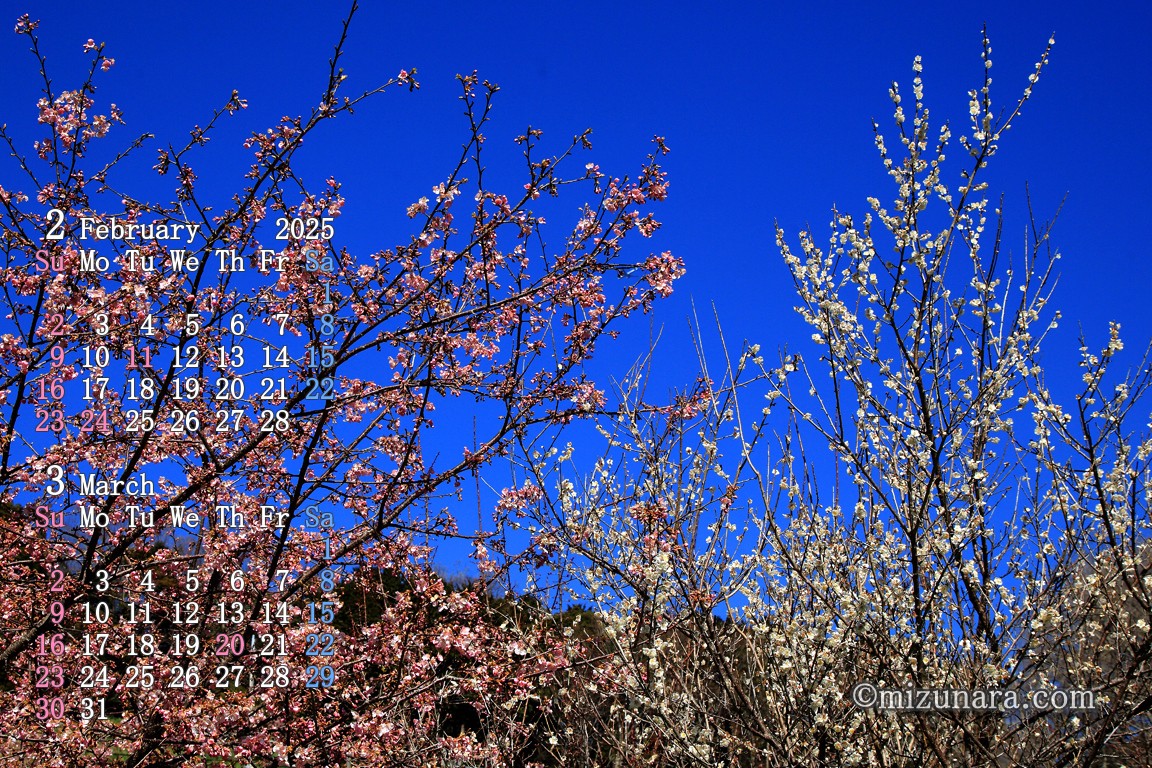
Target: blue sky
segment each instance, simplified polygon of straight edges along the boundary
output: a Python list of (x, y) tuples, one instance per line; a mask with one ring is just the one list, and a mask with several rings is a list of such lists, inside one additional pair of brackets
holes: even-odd
[[(340, 234), (368, 252), (404, 239), (404, 209), (447, 175), (466, 136), (454, 75), (474, 71), (502, 86), (488, 135), (492, 170), (516, 163), (519, 150), (511, 141), (527, 124), (543, 129), (546, 145), (560, 151), (571, 136), (591, 126), (594, 149), (587, 157), (612, 176), (635, 173), (657, 133), (667, 138), (670, 198), (655, 210), (665, 226), (643, 249), (672, 251), (683, 258), (688, 272), (653, 317), (664, 329), (657, 381), (667, 387), (689, 381), (695, 370), (684, 366), (691, 300), (704, 315), (715, 301), (727, 335), (757, 341), (768, 351), (807, 334), (792, 309), (791, 281), (773, 244), (773, 221), (792, 234), (809, 224), (822, 240), (831, 206), (862, 216), (868, 194), (887, 201), (893, 191), (872, 147), (871, 119), (891, 127), (887, 90), (893, 79), (910, 86), (912, 58), (923, 55), (926, 99), (935, 120), (950, 119), (958, 131), (967, 123), (967, 90), (981, 83), (981, 26), (986, 22), (993, 49), (994, 94), (1004, 106), (1017, 97), (1051, 33), (1057, 38), (1050, 66), (991, 166), (992, 191), (1006, 193), (1008, 247), (1018, 256), (1024, 243), (1024, 183), (1030, 184), (1034, 208), (1043, 219), (1068, 195), (1054, 238), (1063, 256), (1055, 301), (1066, 320), (1049, 341), (1050, 381), (1064, 373), (1074, 381), (1078, 324), (1094, 346), (1107, 342), (1107, 320), (1121, 321), (1132, 364), (1152, 336), (1147, 294), (1152, 275), (1142, 231), (1152, 212), (1152, 146), (1140, 138), (1152, 123), (1152, 71), (1145, 54), (1152, 7), (1142, 4), (1001, 3), (979, 6), (897, 3), (826, 6), (663, 2), (549, 4), (523, 8), (505, 4), (366, 2), (354, 21), (343, 64), (353, 90), (375, 87), (404, 68), (417, 67), (420, 91), (393, 90), (322, 130), (300, 157), (314, 182), (335, 175), (347, 198)], [(220, 190), (235, 188), (247, 163), (238, 145), (247, 132), (308, 111), (318, 98), (347, 3), (109, 2), (95, 4), (43, 2), (10, 7), (0, 43), (0, 118), (19, 136), (31, 137), (39, 85), (24, 39), (8, 32), (21, 11), (43, 20), (39, 31), (58, 89), (78, 82), (87, 65), (81, 46), (88, 37), (105, 42), (117, 65), (99, 81), (98, 101), (119, 103), (128, 125), (117, 130), (123, 142), (145, 130), (158, 135), (153, 147), (179, 142), (236, 88), (251, 106), (220, 135)], [(647, 341), (647, 323), (632, 325), (616, 355), (627, 364)]]

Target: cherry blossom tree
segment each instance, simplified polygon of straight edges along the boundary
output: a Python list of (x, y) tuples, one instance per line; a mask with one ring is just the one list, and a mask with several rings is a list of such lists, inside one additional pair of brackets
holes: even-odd
[[(1060, 403), (1048, 386), (1038, 353), (1061, 314), (1048, 307), (1056, 275), (1051, 226), (1029, 221), (1025, 253), (1011, 255), (1003, 237), (1006, 204), (992, 199), (984, 170), (1029, 99), (1049, 56), (1050, 40), (1020, 98), (1004, 109), (992, 99), (990, 46), (984, 38), (981, 86), (969, 93), (970, 122), (963, 134), (930, 120), (918, 56), (910, 92), (892, 84), (896, 141), (876, 128), (878, 156), (896, 188), (893, 204), (870, 198), (863, 218), (834, 209), (825, 246), (814, 232), (800, 232), (798, 251), (781, 229), (775, 236), (812, 339), (787, 347), (772, 366), (755, 343), (736, 348), (698, 336), (701, 378), (671, 405), (655, 406), (645, 393), (650, 357), (621, 381), (618, 409), (600, 419), (606, 448), (591, 468), (576, 453), (545, 442), (525, 446), (524, 485), (539, 497), (509, 522), (532, 528), (554, 554), (554, 570), (539, 581), (581, 603), (603, 624), (600, 662), (571, 669), (560, 696), (571, 719), (554, 754), (611, 765), (884, 766), (1072, 766), (1149, 765), (1146, 750), (1152, 694), (1149, 533), (1149, 438), (1145, 395), (1152, 375), (1147, 355), (1122, 373), (1120, 328), (1113, 323), (1100, 350), (1082, 341), (1082, 386), (1073, 403)], [(859, 683), (889, 688), (1092, 692), (1093, 708), (883, 712), (851, 698)], [(959, 178), (946, 174), (945, 153), (960, 159)]]
[[(485, 585), (453, 592), (432, 571), (430, 542), (442, 537), (473, 539), (483, 575), (497, 580), (512, 563), (491, 551), (487, 533), (462, 529), (442, 507), (482, 468), (515, 449), (518, 435), (545, 433), (586, 413), (603, 396), (582, 365), (620, 320), (668, 295), (683, 267), (670, 253), (633, 255), (625, 240), (651, 236), (660, 224), (646, 209), (666, 196), (662, 139), (635, 176), (612, 178), (574, 158), (591, 148), (588, 132), (550, 154), (537, 128), (516, 138), (524, 156), (523, 186), (502, 192), (484, 183), (484, 131), (498, 88), (472, 74), (459, 77), (465, 141), (458, 163), (398, 218), (412, 229), (373, 253), (355, 253), (340, 244), (341, 184), (304, 178), (294, 168), (297, 151), (322, 123), (345, 118), (366, 99), (420, 87), (412, 69), (367, 92), (348, 94), (340, 64), (353, 14), (348, 15), (328, 67), (327, 84), (309, 113), (251, 133), (245, 183), (225, 200), (210, 194), (200, 180), (221, 170), (199, 160), (223, 121), (242, 119), (247, 102), (236, 91), (183, 141), (157, 143), (148, 132), (100, 152), (129, 119), (95, 94), (115, 60), (102, 44), (88, 40), (89, 72), (83, 82), (61, 90), (50, 77), (31, 17), (15, 23), (40, 67), (39, 138), (29, 147), (5, 126), (0, 135), (12, 155), (0, 191), (5, 319), (0, 336), (0, 549), (0, 669), (3, 673), (0, 752), (6, 764), (55, 766), (276, 765), (306, 766), (507, 764), (519, 759), (528, 702), (570, 661), (558, 629), (538, 621), (492, 621)], [(476, 407), (476, 436), (454, 456), (427, 447), (433, 429)], [(126, 161), (154, 151), (156, 173), (173, 185), (169, 200), (147, 200)], [(559, 244), (534, 207), (571, 193), (584, 196)], [(484, 730), (443, 728), (443, 706), (464, 702), (484, 724)], [(342, 607), (352, 581), (362, 597), (346, 612)], [(371, 621), (355, 613), (374, 595)], [(389, 588), (381, 574), (392, 574), (406, 589)]]

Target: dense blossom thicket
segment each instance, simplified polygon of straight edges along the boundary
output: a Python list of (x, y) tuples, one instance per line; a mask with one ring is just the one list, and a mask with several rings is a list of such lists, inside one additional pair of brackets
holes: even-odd
[[(670, 404), (651, 403), (645, 391), (653, 355), (622, 375), (614, 406), (583, 365), (624, 319), (667, 295), (684, 268), (670, 253), (631, 255), (660, 226), (646, 208), (667, 195), (662, 139), (635, 178), (611, 178), (574, 157), (590, 147), (587, 133), (558, 155), (541, 156), (539, 130), (518, 137), (526, 159), (522, 188), (500, 192), (484, 184), (484, 130), (497, 88), (473, 75), (460, 77), (468, 138), (456, 168), (397, 218), (413, 230), (375, 253), (355, 254), (340, 245), (341, 184), (299, 177), (292, 160), (312, 130), (381, 92), (419, 87), (412, 70), (371, 91), (347, 97), (340, 60), (351, 15), (330, 62), (328, 84), (311, 113), (250, 134), (247, 180), (229, 200), (210, 199), (197, 180), (220, 172), (201, 158), (220, 121), (241, 119), (246, 102), (236, 93), (182, 144), (155, 145), (147, 134), (103, 154), (125, 121), (116, 106), (97, 107), (95, 83), (115, 62), (90, 40), (91, 71), (75, 90), (56, 90), (40, 51), (34, 20), (16, 23), (41, 66), (40, 136), (30, 148), (0, 128), (12, 156), (0, 185), (5, 320), (0, 329), (0, 766), (155, 766), (1077, 766), (1150, 765), (1152, 551), (1149, 547), (1147, 413), (1136, 408), (1152, 379), (1147, 359), (1123, 377), (1118, 326), (1098, 352), (1083, 343), (1081, 394), (1063, 405), (1049, 393), (1038, 352), (1060, 314), (1047, 307), (1055, 279), (1050, 226), (1031, 225), (1028, 251), (1013, 257), (1001, 240), (1002, 210), (990, 201), (983, 172), (1049, 59), (1046, 49), (1022, 97), (1007, 110), (992, 107), (990, 45), (984, 40), (984, 85), (970, 94), (971, 125), (959, 136), (929, 122), (917, 57), (911, 97), (892, 85), (899, 148), (876, 127), (876, 144), (897, 195), (860, 218), (835, 210), (826, 246), (805, 231), (796, 250), (781, 230), (775, 236), (812, 335), (767, 365), (758, 345), (699, 341), (701, 376)], [(1094, 691), (1093, 710), (886, 713), (854, 704), (849, 693), (861, 681), (885, 687)], [(84, 272), (75, 222), (199, 224), (198, 266), (176, 269), (166, 240), (99, 242), (110, 269)], [(148, 649), (155, 680), (140, 686), (140, 605), (150, 604), (156, 636), (213, 646), (218, 632), (253, 644), (227, 658), (232, 684), (188, 686), (188, 660), (169, 639)], [(428, 542), (450, 535), (474, 541), (478, 580), (451, 584), (435, 574)], [(441, 511), (468, 486), (509, 474), (479, 533)], [(140, 152), (158, 152), (154, 171), (175, 185), (169, 202), (137, 199), (128, 163)], [(572, 189), (586, 195), (558, 246), (537, 209)], [(291, 676), (265, 687), (242, 681), (263, 674), (259, 637), (281, 635)], [(314, 687), (298, 671), (315, 664), (316, 613), (331, 630), (334, 678)], [(469, 447), (450, 457), (429, 438), (438, 425), (471, 408)], [(147, 472), (157, 481), (154, 495), (84, 492), (81, 475), (109, 484)], [(337, 235), (274, 237), (277, 217), (330, 218)], [(605, 452), (587, 465), (563, 430), (583, 424), (598, 428)], [(107, 718), (91, 717), (85, 667), (107, 668)], [(218, 507), (258, 520), (265, 509), (286, 511), (287, 526), (218, 525)], [(38, 700), (58, 665), (64, 716), (44, 718)], [(179, 624), (190, 594), (209, 608), (200, 625)], [(172, 519), (176, 509), (201, 509), (210, 521), (193, 529)], [(523, 595), (494, 596), (514, 573), (529, 575)], [(238, 253), (246, 270), (218, 271), (217, 249)], [(945, 150), (954, 144), (964, 171), (945, 174)], [(263, 388), (265, 357), (287, 384)], [(65, 237), (54, 240), (52, 208), (65, 212)], [(82, 506), (102, 522), (80, 527)], [(189, 364), (189, 345), (210, 351)], [(132, 524), (151, 510), (155, 527)]]

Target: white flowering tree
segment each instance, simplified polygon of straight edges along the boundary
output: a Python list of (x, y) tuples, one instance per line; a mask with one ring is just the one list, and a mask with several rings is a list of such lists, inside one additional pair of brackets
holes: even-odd
[[(834, 210), (826, 246), (802, 231), (798, 251), (780, 229), (775, 236), (812, 336), (770, 366), (756, 345), (700, 351), (702, 378), (670, 407), (646, 406), (643, 364), (620, 385), (620, 407), (600, 420), (608, 448), (590, 473), (571, 450), (525, 442), (524, 482), (509, 523), (530, 528), (555, 565), (553, 585), (589, 609), (599, 627), (569, 679), (554, 699), (562, 716), (554, 755), (615, 765), (898, 766), (1060, 766), (1149, 765), (1147, 733), (1152, 696), (1148, 458), (1147, 411), (1137, 406), (1150, 384), (1147, 356), (1127, 378), (1117, 371), (1122, 342), (1116, 324), (1100, 352), (1082, 342), (1082, 386), (1073, 403), (1055, 401), (1039, 361), (1040, 345), (1061, 316), (1048, 306), (1055, 278), (1051, 229), (1030, 219), (1026, 252), (1011, 257), (1002, 239), (1004, 217), (983, 180), (986, 166), (1028, 99), (1049, 55), (1051, 40), (1020, 98), (1006, 110), (993, 107), (988, 38), (984, 38), (984, 85), (970, 92), (970, 124), (961, 136), (930, 124), (917, 57), (911, 98), (892, 85), (898, 142), (876, 130), (876, 146), (897, 191), (890, 207), (873, 197), (862, 219)], [(1091, 690), (1095, 709), (895, 712), (857, 707), (849, 693), (860, 681), (895, 689)], [(945, 152), (958, 142), (964, 166), (958, 177), (945, 174)]]

